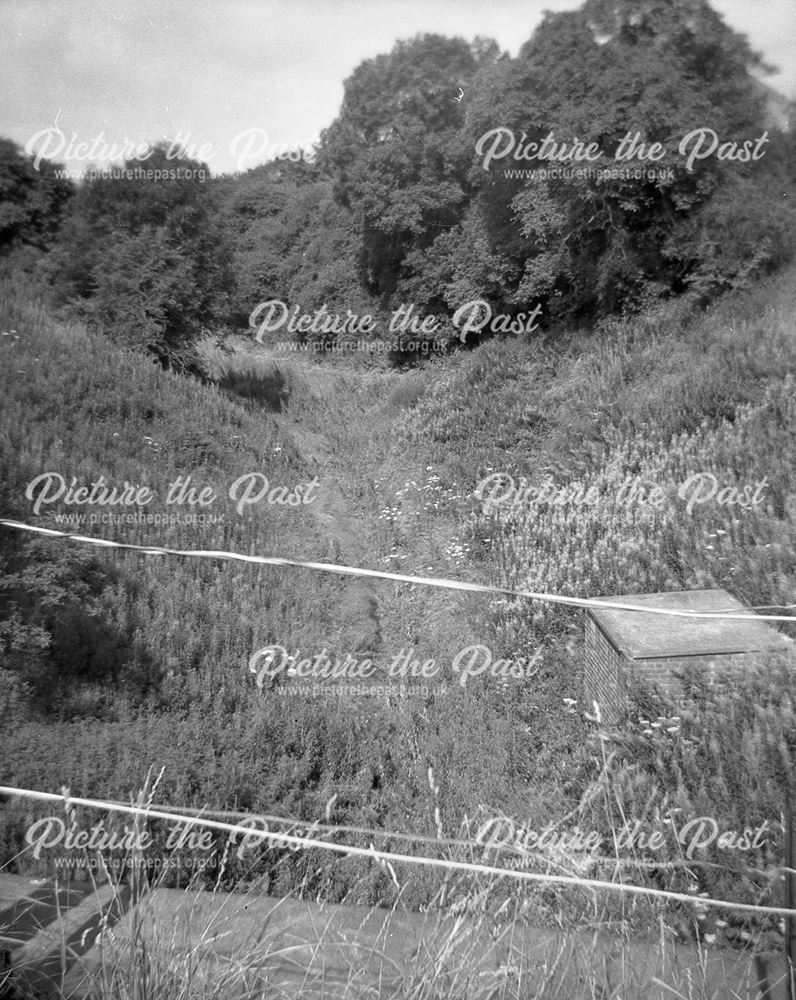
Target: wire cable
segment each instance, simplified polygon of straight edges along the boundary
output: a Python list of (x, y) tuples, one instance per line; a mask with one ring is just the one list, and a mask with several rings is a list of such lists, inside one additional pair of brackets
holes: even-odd
[[(523, 881), (570, 886), (594, 891), (599, 890), (675, 900), (698, 906), (740, 912), (748, 912), (791, 917), (796, 917), (796, 909), (762, 906), (619, 883), (569, 876), (530, 872), (482, 864), (377, 851), (372, 845), (368, 848), (316, 839), (302, 838), (287, 834), (269, 832), (180, 813), (180, 820), (187, 825), (201, 826), (230, 834), (276, 842), (276, 846), (292, 846), (304, 850), (315, 848), (342, 855), (370, 858), (381, 864), (408, 864), (501, 877), (508, 877)], [(101, 809), (137, 816), (174, 821), (176, 814), (139, 806), (126, 806), (107, 801), (81, 798), (7, 786), (0, 786), (0, 794), (63, 804), (67, 810), (76, 806)]]
[(552, 594), (524, 591), (454, 580), (406, 575), (328, 563), (310, 562), (281, 557), (248, 555), (220, 550), (180, 550), (154, 546), (137, 545), (39, 527), (0, 517), (0, 524), (13, 529), (105, 547), (151, 555), (162, 555), (247, 562), (252, 564), (302, 568), (348, 576), (357, 576), (478, 593), (486, 593), (578, 607), (633, 611), (656, 615), (703, 619), (715, 619), (796, 622), (796, 616), (744, 614), (733, 612), (702, 612), (636, 605), (601, 599), (578, 598)]

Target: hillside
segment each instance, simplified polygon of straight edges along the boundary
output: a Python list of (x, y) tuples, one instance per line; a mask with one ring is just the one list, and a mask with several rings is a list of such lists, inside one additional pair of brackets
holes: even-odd
[[(100, 966), (100, 1000), (255, 1000), (273, 963), (293, 996), (320, 967), (320, 996), (344, 984), (346, 1000), (548, 1000), (667, 992), (713, 1000), (713, 983), (756, 982), (796, 961), (796, 138), (785, 93), (793, 71), (771, 67), (785, 0), (765, 0), (770, 21), (735, 4), (725, 18), (706, 0), (589, 0), (556, 12), (509, 0), (494, 21), (483, 5), (382, 4), (373, 20), (342, 4), (239, 5), (240, 18), (201, 3), (187, 19), (177, 0), (86, 13), (86, 30), (12, 0), (0, 13), (13, 53), (8, 94), (15, 121), (0, 136), (0, 960), (0, 1000), (42, 1000), (16, 976), (23, 959), (60, 1000), (81, 956)], [(212, 939), (188, 925), (182, 945), (155, 928), (162, 914), (235, 911)], [(305, 937), (255, 954), (280, 907)], [(303, 933), (323, 915), (344, 925), (344, 935)], [(228, 946), (236, 928), (262, 933), (245, 953)], [(108, 969), (105, 948), (118, 943), (134, 966)], [(327, 983), (324, 955), (350, 944), (357, 967), (330, 959)], [(314, 119), (318, 138), (297, 148), (287, 140)], [(442, 937), (411, 930), (438, 922)]]
[[(4, 515), (53, 527), (78, 508), (54, 501), (35, 516), (24, 490), (44, 469), (87, 484), (99, 478), (149, 487), (157, 495), (149, 511), (167, 513), (160, 499), (178, 475), (215, 488), (224, 524), (114, 525), (77, 530), (139, 544), (264, 554), (584, 596), (722, 585), (751, 606), (789, 604), (793, 577), (794, 294), (792, 272), (704, 312), (678, 304), (647, 318), (609, 322), (598, 333), (574, 332), (548, 346), (505, 340), (407, 374), (341, 371), (313, 377), (313, 365), (281, 364), (281, 410), (273, 410), (274, 361), (236, 358), (221, 381), (233, 386), (245, 371), (245, 397), (169, 373), (79, 327), (55, 323), (17, 287), (5, 287), (3, 320), (2, 469)], [(620, 755), (607, 771), (582, 699), (579, 612), (378, 580), (357, 582), (305, 570), (151, 557), (29, 537), (3, 529), (7, 656), (4, 664), (3, 783), (120, 799), (158, 773), (155, 801), (320, 820), (331, 798), (333, 823), (456, 838), (491, 814), (514, 816), (536, 830), (575, 809), (581, 826), (610, 829), (610, 802), (619, 795), (626, 810), (645, 812), (657, 791), (681, 808), (743, 827), (777, 811), (785, 791), (777, 750), (792, 723), (793, 675), (754, 689), (759, 707), (774, 698), (783, 710), (763, 716), (750, 709), (744, 689), (732, 693), (733, 725), (727, 726), (727, 704), (671, 735), (631, 726), (634, 764)], [(371, 657), (383, 672), (401, 649), (441, 665), (445, 690), (425, 696), (289, 698), (257, 685), (246, 664), (269, 642), (310, 655)], [(272, 893), (300, 889), (331, 900), (391, 903), (396, 888), (379, 866), (269, 849), (246, 878), (268, 871)], [(536, 483), (596, 485), (598, 505), (548, 504), (487, 512), (473, 492), (495, 470)], [(700, 469), (731, 485), (767, 479), (764, 505), (747, 511), (700, 503), (687, 515), (676, 485)], [(239, 513), (226, 495), (229, 483), (254, 470), (289, 486), (317, 478), (317, 501), (295, 508), (260, 502)], [(451, 667), (460, 650), (478, 643), (509, 660), (541, 650), (541, 669), (527, 684), (483, 675), (462, 685)], [(617, 489), (628, 476), (663, 486), (671, 503), (660, 510), (617, 501)], [(3, 835), (6, 858), (19, 849), (29, 812), (11, 805)], [(409, 906), (426, 903), (436, 891), (435, 881), (407, 872), (402, 898)], [(743, 885), (731, 871), (706, 876), (705, 889)], [(735, 764), (739, 741), (754, 747), (755, 766)], [(529, 901), (545, 912), (544, 894)]]

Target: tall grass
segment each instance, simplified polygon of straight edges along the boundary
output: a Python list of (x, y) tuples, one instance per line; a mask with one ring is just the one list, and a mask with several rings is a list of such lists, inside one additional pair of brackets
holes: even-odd
[[(748, 604), (791, 604), (793, 580), (793, 281), (787, 274), (701, 314), (681, 306), (572, 334), (546, 346), (498, 340), (405, 376), (225, 355), (215, 358), (229, 391), (170, 374), (82, 328), (55, 323), (23, 290), (7, 288), (2, 315), (2, 344), (0, 460), (2, 510), (22, 520), (32, 520), (25, 485), (43, 471), (162, 487), (180, 474), (212, 486), (222, 498), (234, 477), (258, 469), (280, 484), (320, 477), (326, 518), (264, 504), (205, 528), (114, 526), (101, 533), (128, 542), (329, 559), (334, 530), (339, 561), (589, 596), (640, 590), (725, 586)], [(719, 702), (668, 746), (643, 731), (672, 708), (639, 702), (640, 722), (621, 734), (606, 772), (600, 731), (583, 713), (579, 617), (572, 612), (397, 584), (376, 584), (384, 657), (406, 649), (442, 664), (450, 690), (439, 698), (287, 700), (257, 689), (246, 666), (254, 650), (269, 643), (345, 656), (356, 633), (347, 618), (351, 597), (344, 580), (298, 571), (88, 551), (70, 543), (28, 539), (3, 531), (3, 779), (9, 784), (123, 798), (155, 760), (168, 763), (159, 791), (164, 802), (317, 819), (335, 794), (335, 823), (448, 837), (498, 811), (538, 828), (580, 812), (608, 832), (617, 795), (644, 820), (655, 820), (653, 796), (681, 797), (681, 808), (714, 809), (725, 824), (772, 813), (785, 788), (737, 778), (746, 759), (775, 779), (773, 747), (792, 724), (792, 671), (739, 689), (732, 709)], [(251, 877), (268, 874), (271, 893), (393, 907), (399, 891), (389, 874), (371, 863), (271, 850)], [(533, 482), (596, 483), (600, 503), (485, 514), (471, 494), (482, 477), (500, 469)], [(450, 669), (455, 652), (474, 642), (487, 644), (496, 658), (544, 653), (541, 672), (528, 684), (499, 686), (486, 677), (461, 689)], [(686, 473), (705, 469), (729, 485), (769, 477), (766, 501), (758, 510), (735, 512), (706, 505), (687, 515), (676, 488)], [(618, 926), (648, 923), (648, 910), (594, 908), (593, 900), (534, 893), (530, 905), (539, 921), (580, 921), (589, 907)], [(615, 493), (628, 475), (663, 487), (668, 502), (660, 509), (621, 506)], [(402, 906), (429, 907), (442, 888), (438, 877), (400, 877)], [(3, 858), (16, 857), (30, 816), (15, 805), (0, 836)], [(715, 885), (742, 898), (771, 898), (772, 886), (744, 878), (737, 867)], [(439, 823), (429, 808), (428, 766), (437, 774)], [(469, 888), (449, 886), (449, 905), (469, 899)], [(656, 884), (674, 885), (682, 875), (663, 868)], [(767, 722), (743, 707), (764, 704)]]

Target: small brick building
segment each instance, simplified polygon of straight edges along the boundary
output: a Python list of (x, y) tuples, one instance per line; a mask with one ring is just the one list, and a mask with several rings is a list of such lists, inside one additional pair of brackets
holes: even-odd
[[(725, 679), (752, 661), (762, 651), (792, 649), (792, 642), (762, 621), (692, 618), (610, 609), (587, 608), (585, 614), (585, 697), (588, 712), (594, 700), (599, 704), (603, 720), (610, 724), (619, 722), (626, 708), (626, 682), (633, 677), (656, 688), (676, 705), (682, 698), (681, 671), (690, 666), (706, 671), (712, 680)], [(606, 597), (606, 601), (659, 608), (705, 612), (727, 611), (748, 614), (747, 610), (726, 591), (720, 589)]]

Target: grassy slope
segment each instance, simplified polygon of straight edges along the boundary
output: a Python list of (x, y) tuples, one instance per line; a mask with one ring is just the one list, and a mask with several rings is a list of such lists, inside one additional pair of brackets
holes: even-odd
[[(32, 521), (24, 485), (41, 472), (148, 484), (160, 492), (180, 473), (224, 491), (237, 475), (260, 468), (275, 482), (290, 484), (320, 476), (318, 507), (296, 510), (260, 505), (240, 517), (222, 500), (224, 527), (110, 527), (90, 532), (134, 542), (294, 556), (592, 595), (695, 586), (724, 586), (752, 604), (790, 603), (793, 583), (793, 319), (796, 296), (790, 274), (695, 317), (677, 303), (655, 318), (612, 324), (593, 336), (578, 333), (551, 347), (513, 342), (492, 343), (409, 375), (316, 374), (283, 364), (289, 400), (278, 415), (257, 405), (258, 383), (267, 402), (274, 401), (272, 365), (248, 381), (248, 404), (167, 374), (77, 328), (53, 323), (18, 290), (9, 289), (1, 322), (21, 337), (4, 341), (0, 452), (5, 512)], [(537, 829), (576, 806), (600, 775), (602, 756), (589, 724), (561, 700), (581, 697), (579, 647), (563, 640), (578, 615), (397, 584), (373, 584), (366, 593), (332, 576), (235, 564), (91, 553), (97, 614), (110, 626), (125, 656), (103, 676), (55, 678), (50, 703), (33, 702), (15, 674), (5, 718), (3, 781), (52, 790), (67, 782), (76, 794), (121, 796), (142, 784), (148, 767), (166, 765), (155, 800), (316, 818), (331, 795), (339, 795), (333, 820), (435, 834), (434, 807), (448, 836), (497, 808)], [(543, 675), (528, 689), (476, 682), (436, 700), (346, 701), (331, 710), (320, 702), (278, 701), (257, 691), (245, 666), (253, 651), (270, 640), (313, 653), (373, 647), (382, 666), (404, 646), (447, 667), (460, 647), (484, 641), (497, 656), (516, 657), (545, 648)], [(696, 801), (702, 776), (715, 768), (714, 809), (769, 813), (781, 799), (781, 779), (765, 791), (758, 775), (772, 770), (775, 751), (755, 750), (758, 778), (717, 774), (737, 731), (725, 726), (726, 743), (641, 740), (645, 795), (679, 771), (685, 806)], [(591, 515), (577, 509), (485, 518), (470, 494), (490, 468), (538, 482), (549, 471), (562, 486), (577, 477), (598, 482), (603, 500)], [(392, 880), (372, 864), (302, 856), (295, 862), (271, 851), (277, 890), (299, 886), (335, 898), (390, 901)], [(734, 523), (726, 510), (704, 508), (688, 518), (672, 494), (684, 473), (705, 468), (729, 483), (769, 478), (768, 504)], [(672, 501), (660, 516), (616, 508), (611, 498), (627, 473), (668, 485)], [(86, 569), (52, 558), (63, 542), (4, 540), (13, 565), (62, 566), (65, 581)], [(434, 889), (433, 880), (415, 875), (406, 902), (422, 903)], [(11, 844), (24, 828), (22, 813), (5, 833)], [(779, 734), (790, 718), (784, 710), (771, 723)], [(436, 797), (426, 778), (430, 765), (441, 789)], [(556, 895), (538, 901), (558, 911)], [(737, 726), (763, 725), (738, 716)]]

